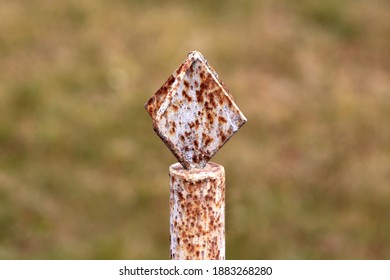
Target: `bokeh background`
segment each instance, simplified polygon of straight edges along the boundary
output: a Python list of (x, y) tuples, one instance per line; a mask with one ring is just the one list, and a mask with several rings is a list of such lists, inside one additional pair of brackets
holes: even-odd
[(387, 0), (307, 0), (179, 1), (71, 0), (63, 1), (41, 0), (2, 0), (0, 7), (0, 259), (167, 259), (169, 255), (169, 190), (168, 167), (176, 160), (153, 131), (151, 120), (143, 105), (185, 58), (191, 49), (202, 52), (230, 90), (249, 121), (212, 160), (225, 166), (227, 176), (226, 207), (227, 259), (390, 259), (390, 4)]

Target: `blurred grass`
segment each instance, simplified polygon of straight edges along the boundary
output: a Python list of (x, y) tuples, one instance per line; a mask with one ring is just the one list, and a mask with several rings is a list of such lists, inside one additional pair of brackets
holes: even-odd
[(91, 1), (16, 1), (2, 1), (0, 12), (0, 225), (0, 259), (166, 259), (169, 252), (169, 194), (168, 167), (176, 160), (153, 132), (150, 119), (142, 106), (192, 49), (201, 51), (224, 80), (249, 121), (213, 160), (225, 166), (227, 174), (227, 258), (233, 259), (390, 259), (390, 128), (390, 31), (389, 2), (384, 0), (359, 1), (254, 1)]

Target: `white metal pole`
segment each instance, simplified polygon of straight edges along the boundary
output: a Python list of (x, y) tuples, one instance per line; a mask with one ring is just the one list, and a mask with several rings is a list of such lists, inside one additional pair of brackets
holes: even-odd
[(209, 162), (204, 168), (200, 169), (196, 168), (189, 170), (184, 169), (181, 164), (177, 163), (170, 166), (169, 172), (170, 177), (170, 258), (178, 260), (184, 259), (195, 260), (221, 260), (225, 259), (225, 176), (224, 167), (215, 163)]

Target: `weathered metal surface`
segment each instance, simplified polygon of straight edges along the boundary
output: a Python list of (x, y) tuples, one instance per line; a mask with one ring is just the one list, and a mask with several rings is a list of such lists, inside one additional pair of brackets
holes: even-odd
[(198, 168), (203, 168), (213, 156), (247, 120), (234, 102), (232, 97), (228, 92), (216, 73), (208, 64), (206, 59), (197, 50), (189, 53), (187, 58), (184, 62), (168, 79), (164, 84), (145, 105), (146, 108), (153, 120), (153, 127), (156, 132), (182, 165), (185, 169)]
[(169, 170), (170, 178), (170, 258), (177, 260), (189, 259), (194, 260), (200, 259), (209, 260), (225, 260), (225, 176), (223, 166), (210, 162), (202, 169), (194, 168), (190, 170), (186, 170), (178, 163), (171, 165)]

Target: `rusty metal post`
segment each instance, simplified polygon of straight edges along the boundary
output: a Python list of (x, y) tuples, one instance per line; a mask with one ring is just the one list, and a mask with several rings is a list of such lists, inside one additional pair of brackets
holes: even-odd
[(216, 153), (247, 120), (235, 103), (217, 74), (202, 55), (197, 50), (189, 53), (187, 58), (145, 105), (146, 109), (152, 118), (154, 130), (172, 152), (179, 162), (170, 166), (170, 207), (171, 259), (225, 259), (225, 254), (225, 182), (224, 167), (209, 161)]
[(191, 259), (193, 260), (198, 259), (221, 260), (225, 259), (225, 174), (223, 166), (210, 162), (202, 169), (197, 169), (186, 170), (178, 163), (171, 165), (169, 170), (170, 178), (170, 253), (171, 259)]

